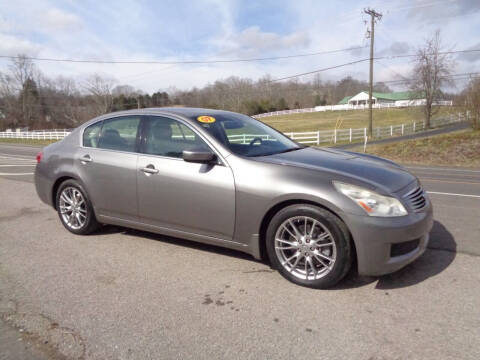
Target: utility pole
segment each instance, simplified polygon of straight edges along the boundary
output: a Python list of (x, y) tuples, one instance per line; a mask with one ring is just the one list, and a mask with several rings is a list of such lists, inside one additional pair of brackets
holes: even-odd
[(364, 9), (364, 13), (371, 16), (371, 26), (369, 34), (370, 38), (370, 61), (369, 84), (369, 120), (368, 129), (369, 137), (372, 138), (373, 134), (373, 112), (372, 103), (373, 81), (373, 71), (374, 49), (374, 28), (376, 19), (381, 20), (382, 14), (377, 12), (373, 9), (367, 8), (369, 9)]

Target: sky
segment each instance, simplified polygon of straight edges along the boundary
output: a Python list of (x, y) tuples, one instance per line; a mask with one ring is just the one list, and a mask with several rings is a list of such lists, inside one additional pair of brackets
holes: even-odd
[[(375, 55), (388, 56), (410, 54), (439, 28), (446, 50), (480, 49), (480, 0), (345, 0), (341, 1), (313, 0), (266, 0), (262, 1), (212, 0), (117, 0), (113, 1), (73, 0), (58, 1), (50, 0), (0, 0), (0, 55), (15, 56), (19, 54), (45, 58), (127, 61), (187, 61), (221, 59), (236, 59), (283, 56), (361, 47), (365, 48), (335, 53), (279, 60), (215, 64), (108, 64), (36, 62), (39, 69), (49, 77), (68, 76), (81, 81), (91, 72), (115, 78), (118, 84), (129, 84), (148, 93), (173, 87), (184, 89), (203, 86), (216, 80), (234, 76), (258, 79), (268, 74), (274, 79), (358, 60), (369, 56), (369, 40), (365, 37), (370, 17), (362, 12), (369, 7), (383, 14), (375, 29)], [(394, 80), (411, 75), (412, 63), (408, 58), (380, 60), (375, 63), (375, 81)], [(321, 79), (335, 81), (349, 75), (361, 80), (368, 80), (368, 61), (320, 73)], [(454, 73), (480, 72), (480, 52), (455, 55)], [(0, 72), (7, 71), (9, 59), (0, 59)], [(311, 80), (313, 75), (298, 78), (300, 81)], [(457, 87), (461, 89), (465, 82), (459, 81)]]

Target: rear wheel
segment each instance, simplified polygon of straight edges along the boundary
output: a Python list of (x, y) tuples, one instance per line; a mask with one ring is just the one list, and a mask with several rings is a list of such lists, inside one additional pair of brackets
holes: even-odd
[(95, 231), (99, 226), (94, 213), (93, 208), (82, 186), (76, 180), (67, 180), (59, 186), (56, 197), (56, 207), (61, 221), (65, 228), (74, 234), (85, 235)]
[(351, 250), (349, 234), (344, 223), (329, 211), (307, 204), (289, 206), (279, 211), (270, 222), (267, 232), (267, 253), (272, 264), (284, 277), (293, 282), (301, 285), (316, 288), (328, 288), (339, 282), (348, 271), (351, 265)]

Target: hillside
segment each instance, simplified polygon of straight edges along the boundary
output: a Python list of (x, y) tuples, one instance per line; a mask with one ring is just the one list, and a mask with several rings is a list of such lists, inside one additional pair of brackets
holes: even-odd
[[(464, 131), (418, 139), (386, 144), (371, 145), (367, 147), (367, 153), (383, 157), (400, 163), (409, 164), (423, 164), (466, 167), (480, 167), (480, 131), (465, 130)], [(351, 150), (363, 153), (363, 147), (358, 147)]]

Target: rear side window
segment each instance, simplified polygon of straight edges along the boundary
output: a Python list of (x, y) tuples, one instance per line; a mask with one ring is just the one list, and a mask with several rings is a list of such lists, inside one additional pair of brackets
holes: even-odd
[(98, 141), (103, 122), (104, 121), (100, 121), (96, 123), (92, 125), (91, 125), (84, 130), (83, 137), (83, 146), (86, 147), (92, 147), (96, 148), (98, 145)]
[(129, 116), (106, 120), (103, 123), (99, 139), (98, 148), (123, 151), (134, 152), (137, 138), (138, 129), (140, 122), (140, 116)]

